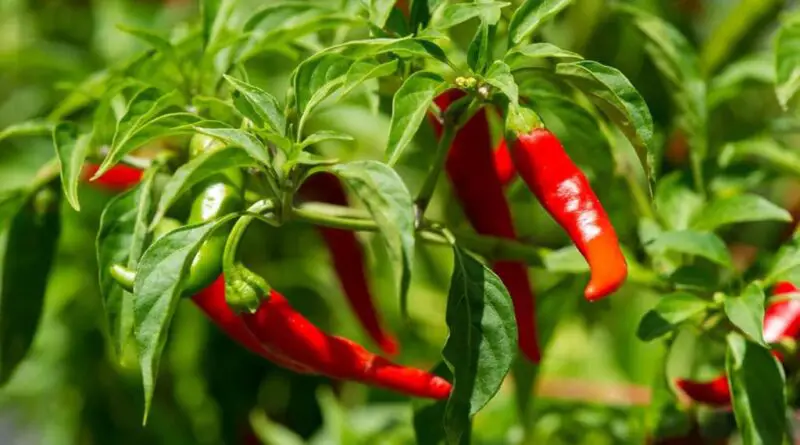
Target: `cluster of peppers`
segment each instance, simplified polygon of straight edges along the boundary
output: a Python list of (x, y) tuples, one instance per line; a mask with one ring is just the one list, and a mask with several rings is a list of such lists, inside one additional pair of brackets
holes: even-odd
[[(512, 144), (507, 144), (505, 139), (500, 140), (497, 149), (493, 149), (486, 108), (481, 108), (461, 128), (455, 136), (447, 157), (445, 167), (455, 193), (469, 222), (478, 233), (512, 239), (516, 238), (511, 212), (503, 190), (518, 174), (545, 209), (569, 235), (590, 266), (591, 278), (584, 292), (587, 301), (595, 301), (617, 290), (627, 277), (627, 264), (620, 248), (618, 239), (606, 213), (585, 176), (569, 157), (557, 137), (545, 128), (536, 128), (526, 134), (516, 134)], [(520, 351), (532, 362), (538, 363), (541, 356), (536, 326), (535, 301), (525, 263), (511, 261), (496, 261), (491, 266), (507, 288), (512, 298), (518, 330)], [(435, 101), (442, 112), (466, 94), (453, 88), (438, 96)], [(441, 137), (442, 123), (431, 114), (430, 119), (437, 134)]]
[[(763, 336), (766, 343), (773, 344), (786, 340), (797, 340), (800, 336), (800, 300), (786, 296), (800, 292), (791, 282), (780, 282), (773, 288), (773, 293), (776, 298), (770, 302), (765, 310), (763, 325)], [(716, 407), (729, 407), (731, 403), (731, 393), (727, 377), (724, 373), (708, 381), (697, 381), (685, 379), (678, 379), (675, 384), (691, 399), (697, 402)], [(782, 362), (784, 358), (778, 350), (772, 350), (773, 355)]]
[[(555, 136), (544, 128), (536, 128), (526, 134), (516, 134), (512, 145), (502, 140), (497, 150), (493, 150), (486, 108), (482, 108), (460, 128), (449, 148), (445, 168), (467, 218), (478, 233), (512, 239), (516, 236), (508, 203), (503, 188), (518, 174), (552, 217), (566, 230), (590, 266), (591, 276), (584, 295), (590, 302), (604, 297), (620, 287), (627, 275), (627, 266), (614, 231), (605, 212), (580, 169), (572, 162)], [(221, 254), (228, 232), (218, 229), (200, 248), (190, 267), (183, 291), (220, 329), (249, 350), (283, 367), (301, 373), (319, 374), (338, 379), (357, 381), (415, 396), (439, 399), (448, 398), (452, 387), (449, 382), (424, 370), (398, 365), (347, 339), (326, 334), (293, 309), (283, 295), (273, 289), (254, 312), (235, 313), (226, 303)], [(320, 232), (330, 251), (341, 286), (362, 326), (384, 353), (391, 355), (397, 353), (397, 342), (382, 327), (369, 289), (362, 248), (353, 231), (320, 227)], [(541, 357), (536, 328), (535, 301), (525, 264), (514, 261), (495, 261), (491, 266), (508, 289), (513, 301), (518, 328), (520, 349), (531, 362), (538, 363)], [(239, 170), (220, 172), (198, 185), (188, 224), (210, 221), (243, 208), (243, 173)], [(330, 173), (316, 173), (303, 183), (297, 193), (301, 199), (348, 206), (347, 195), (338, 178)], [(142, 172), (120, 164), (95, 181), (108, 189), (120, 190), (137, 184)], [(192, 156), (218, 148), (221, 142), (197, 134), (191, 144)], [(442, 111), (466, 94), (459, 90), (449, 90), (435, 99)], [(130, 277), (123, 282), (131, 282), (132, 272), (115, 264), (111, 274)], [(431, 121), (438, 133), (442, 131), (441, 122), (431, 114)], [(85, 168), (85, 177), (91, 177), (96, 166)]]

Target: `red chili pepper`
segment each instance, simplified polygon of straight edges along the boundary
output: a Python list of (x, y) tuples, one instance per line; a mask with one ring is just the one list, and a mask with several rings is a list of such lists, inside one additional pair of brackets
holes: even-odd
[(401, 392), (406, 394), (443, 400), (449, 396), (452, 386), (444, 379), (419, 369), (400, 366), (370, 352), (360, 345), (346, 339), (326, 334), (291, 307), (285, 297), (273, 289), (268, 299), (264, 300), (256, 312), (252, 314), (245, 313), (240, 316), (250, 331), (268, 348), (294, 361), (315, 369), (321, 374), (333, 378), (356, 381)]
[[(324, 227), (318, 227), (333, 259), (333, 264), (344, 292), (352, 308), (363, 327), (384, 353), (393, 355), (397, 353), (397, 344), (395, 339), (383, 330), (369, 287), (362, 248), (353, 231)], [(330, 173), (317, 173), (308, 178), (300, 188), (300, 192), (305, 198), (342, 206), (348, 206), (347, 195), (338, 178)]]
[(254, 335), (249, 331), (241, 318), (231, 310), (225, 299), (225, 286), (224, 279), (221, 274), (213, 283), (193, 296), (192, 300), (205, 314), (211, 320), (226, 334), (252, 352), (288, 369), (301, 373), (314, 373), (313, 369), (307, 366), (302, 365), (264, 347)]
[[(138, 184), (142, 177), (143, 172), (136, 168), (122, 164), (117, 164), (97, 179), (91, 182), (113, 191), (122, 191)], [(84, 167), (82, 174), (85, 181), (87, 181), (100, 169), (98, 164), (87, 163)]]
[(502, 185), (505, 186), (509, 184), (514, 178), (517, 172), (512, 160), (511, 155), (506, 142), (505, 139), (501, 139), (497, 147), (494, 152), (494, 162), (495, 170)]
[[(494, 161), (488, 123), (485, 109), (481, 109), (463, 126), (455, 137), (449, 151), (446, 163), (446, 169), (454, 190), (461, 204), (467, 218), (478, 233), (512, 239), (516, 238), (511, 214)], [(519, 262), (500, 261), (493, 264), (493, 269), (508, 289), (513, 301), (518, 328), (519, 346), (524, 355), (532, 362), (538, 363), (540, 359), (535, 313), (535, 298), (532, 291), (526, 266)], [(465, 94), (458, 90), (449, 90), (435, 99), (440, 109), (445, 110), (451, 103)], [(435, 131), (440, 134), (442, 130), (439, 123), (433, 119)]]
[[(766, 307), (763, 328), (763, 335), (766, 343), (775, 343), (784, 338), (800, 338), (800, 300), (790, 299), (773, 302)], [(676, 379), (676, 385), (693, 400), (713, 406), (730, 406), (730, 391), (726, 375), (722, 375), (710, 381), (701, 382), (684, 379)], [(774, 295), (778, 295), (797, 292), (799, 290), (790, 282), (778, 282), (773, 290)], [(783, 357), (776, 351), (771, 352), (781, 361)]]
[(585, 176), (569, 157), (555, 135), (543, 128), (538, 128), (527, 134), (519, 135), (512, 148), (511, 155), (515, 166), (521, 177), (549, 213), (569, 234), (578, 249), (586, 259), (591, 269), (591, 278), (585, 290), (586, 300), (594, 301), (606, 296), (619, 288), (627, 277), (627, 264), (620, 248), (618, 239), (606, 213)]

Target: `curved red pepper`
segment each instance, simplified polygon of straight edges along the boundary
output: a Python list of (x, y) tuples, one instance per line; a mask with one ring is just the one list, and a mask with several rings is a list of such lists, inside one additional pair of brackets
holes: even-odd
[(281, 366), (299, 373), (315, 373), (312, 368), (300, 364), (264, 347), (254, 335), (249, 331), (241, 318), (231, 310), (225, 299), (225, 287), (224, 278), (221, 276), (210, 285), (196, 294), (191, 298), (198, 308), (224, 332), (233, 339), (252, 352), (265, 358)]
[[(462, 127), (456, 135), (450, 148), (446, 162), (446, 169), (454, 190), (467, 218), (478, 233), (512, 239), (516, 238), (511, 212), (503, 191), (503, 186), (495, 167), (488, 123), (485, 109), (481, 109)], [(498, 261), (493, 264), (493, 269), (508, 289), (513, 301), (518, 328), (519, 348), (531, 362), (538, 363), (540, 359), (535, 313), (535, 298), (532, 291), (526, 266), (519, 262)], [(449, 90), (436, 98), (436, 103), (441, 110), (446, 110), (450, 103), (465, 95), (460, 90)], [(435, 130), (440, 134), (442, 130), (438, 121), (433, 120)]]
[(240, 316), (250, 331), (268, 348), (298, 363), (311, 367), (321, 374), (333, 378), (357, 381), (421, 397), (444, 399), (449, 396), (452, 385), (444, 379), (422, 370), (398, 365), (374, 354), (352, 341), (339, 337), (326, 334), (290, 306), (287, 300), (279, 292), (272, 290), (268, 299), (264, 300), (256, 312), (252, 314), (245, 313)]
[[(763, 335), (766, 343), (775, 343), (784, 338), (800, 338), (800, 300), (792, 299), (787, 299), (770, 303), (765, 311), (763, 327)], [(723, 407), (730, 405), (731, 398), (727, 378), (724, 373), (710, 381), (701, 382), (684, 379), (676, 379), (676, 385), (693, 400), (710, 405)], [(778, 295), (797, 292), (799, 290), (790, 282), (778, 282), (773, 290), (774, 295)], [(780, 353), (772, 351), (773, 355), (782, 360)]]
[(594, 301), (606, 296), (619, 288), (627, 277), (627, 264), (620, 248), (618, 239), (606, 213), (585, 176), (569, 157), (555, 135), (545, 129), (540, 128), (519, 136), (512, 147), (511, 154), (515, 166), (521, 177), (549, 213), (568, 233), (581, 253), (586, 258), (591, 270), (591, 278), (584, 292), (587, 300)]
[[(139, 183), (144, 172), (136, 168), (122, 164), (117, 164), (97, 179), (91, 182), (113, 191), (123, 191)], [(86, 163), (82, 171), (82, 177), (87, 182), (99, 169), (99, 165), (90, 163)]]
[[(332, 257), (334, 266), (345, 295), (358, 319), (367, 332), (384, 353), (395, 355), (398, 349), (396, 340), (383, 329), (369, 288), (362, 247), (353, 231), (324, 227), (318, 227)], [(347, 196), (339, 179), (331, 173), (317, 173), (308, 178), (300, 188), (300, 192), (305, 198), (342, 206), (348, 206)]]

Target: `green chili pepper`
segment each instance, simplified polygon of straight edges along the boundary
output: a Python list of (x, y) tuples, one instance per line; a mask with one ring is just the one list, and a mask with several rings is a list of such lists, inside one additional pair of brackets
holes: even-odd
[[(244, 176), (240, 169), (230, 169), (219, 173), (199, 183), (195, 188), (196, 192), (187, 223), (194, 224), (210, 221), (229, 213), (241, 210), (244, 206), (243, 191)], [(217, 278), (222, 271), (222, 258), (227, 237), (232, 227), (233, 221), (217, 229), (203, 244), (193, 260), (184, 285), (184, 295), (193, 295), (208, 286)], [(205, 135), (195, 135), (190, 142), (190, 156), (195, 157), (206, 152), (223, 148), (224, 144), (220, 141)]]

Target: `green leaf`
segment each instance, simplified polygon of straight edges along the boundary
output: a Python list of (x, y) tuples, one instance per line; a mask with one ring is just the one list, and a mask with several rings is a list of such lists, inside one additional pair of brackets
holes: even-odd
[(644, 341), (651, 341), (660, 337), (668, 333), (676, 328), (683, 322), (705, 311), (708, 307), (708, 302), (692, 294), (685, 292), (677, 292), (662, 296), (654, 308), (646, 313), (641, 320), (637, 330), (637, 334), (638, 338)]
[(61, 123), (54, 128), (53, 133), (53, 140), (57, 157), (59, 161), (61, 182), (63, 191), (69, 203), (76, 211), (80, 210), (78, 194), (78, 187), (84, 162), (88, 154), (91, 144), (91, 134), (77, 135), (77, 129), (73, 124), (67, 123)]
[(294, 86), (295, 102), (300, 122), (304, 122), (312, 110), (341, 86), (348, 71), (354, 62), (349, 58), (337, 53), (330, 53), (309, 60), (298, 66), (294, 79)]
[(705, 39), (701, 54), (701, 62), (705, 73), (714, 73), (720, 65), (729, 59), (736, 48), (754, 32), (759, 32), (758, 28), (765, 19), (769, 19), (770, 12), (782, 6), (783, 0), (739, 0), (734, 7), (725, 9), (727, 14), (713, 29), (709, 36)]
[(256, 163), (248, 153), (238, 146), (228, 146), (222, 149), (207, 151), (179, 167), (163, 187), (155, 215), (150, 228), (155, 227), (164, 216), (169, 208), (186, 192), (190, 190), (192, 186), (222, 171), (233, 168), (243, 168), (252, 166)]
[(724, 225), (744, 222), (773, 220), (788, 222), (792, 220), (791, 214), (786, 210), (759, 196), (749, 194), (718, 199), (705, 206), (693, 221), (692, 228), (699, 230), (705, 230), (712, 231)]
[(696, 182), (700, 182), (702, 178), (701, 164), (708, 152), (706, 89), (705, 81), (700, 72), (699, 62), (695, 49), (685, 37), (673, 26), (660, 18), (630, 7), (618, 7), (634, 16), (634, 23), (647, 40), (645, 49), (664, 78), (670, 83), (673, 100), (681, 113), (677, 123), (686, 134), (688, 144), (691, 148), (692, 166)]
[(723, 241), (716, 235), (712, 233), (692, 231), (693, 230), (684, 230), (680, 231), (670, 231), (662, 233), (655, 238), (648, 247), (655, 253), (663, 253), (669, 251), (703, 257), (715, 263), (725, 267), (732, 267), (730, 255)]
[(768, 272), (764, 278), (764, 286), (770, 286), (781, 280), (786, 278), (800, 266), (800, 248), (795, 244), (787, 244), (779, 249), (771, 266)]
[(496, 394), (509, 371), (517, 352), (517, 331), (511, 299), (504, 285), (494, 273), (468, 253), (454, 245), (454, 268), (449, 290), (446, 317), (449, 333), (442, 355), (454, 376), (454, 386), (445, 410), (445, 431), (449, 443), (457, 444), (469, 427), (471, 417), (480, 411)]
[(377, 224), (384, 239), (395, 270), (400, 269), (400, 297), (402, 310), (406, 311), (407, 297), (414, 257), (415, 235), (415, 219), (413, 202), (409, 192), (399, 175), (388, 165), (375, 161), (358, 161), (332, 166), (331, 171), (341, 178), (364, 204)]
[(166, 59), (177, 65), (179, 64), (178, 58), (175, 49), (170, 41), (155, 32), (150, 30), (122, 25), (117, 25), (118, 29), (131, 35), (145, 42), (151, 46), (157, 51), (163, 54)]
[(476, 17), (482, 16), (486, 14), (493, 15), (499, 15), (501, 9), (512, 4), (508, 2), (488, 1), (486, 2), (448, 4), (438, 10), (431, 22), (430, 27), (439, 31), (443, 31)]
[(333, 131), (329, 131), (323, 130), (324, 131), (319, 131), (312, 134), (307, 137), (298, 145), (298, 149), (301, 150), (309, 146), (325, 141), (333, 140), (344, 141), (354, 141), (353, 137), (350, 135)]
[(509, 47), (517, 45), (528, 39), (542, 24), (556, 15), (562, 10), (572, 3), (572, 0), (525, 0), (523, 4), (517, 9), (510, 20), (508, 32), (509, 40)]
[(10, 225), (4, 236), (5, 247), (0, 251), (3, 255), (0, 272), (0, 333), (0, 384), (6, 383), (27, 354), (33, 342), (41, 315), (50, 272), (53, 264), (61, 227), (59, 209), (60, 194), (54, 181), (34, 195), (27, 196), (23, 205), (15, 208)]
[(741, 296), (727, 296), (724, 301), (724, 306), (725, 314), (732, 323), (753, 340), (762, 345), (766, 346), (763, 334), (763, 328), (765, 297), (763, 290), (757, 284), (750, 284), (745, 289)]
[(561, 48), (550, 43), (543, 42), (539, 42), (523, 46), (514, 48), (507, 53), (504, 60), (510, 67), (512, 71), (527, 67), (531, 61), (537, 61), (547, 58), (564, 59), (565, 61), (582, 60), (583, 56)]
[(368, 9), (370, 22), (379, 28), (383, 28), (395, 3), (395, 0), (368, 0)]
[(209, 237), (216, 228), (236, 217), (235, 213), (214, 221), (183, 227), (168, 233), (154, 242), (144, 253), (139, 264), (134, 285), (134, 332), (139, 351), (139, 360), (142, 373), (145, 399), (144, 423), (151, 406), (161, 354), (167, 339), (170, 324), (180, 298), (182, 281), (188, 271), (190, 265), (202, 243)]
[(489, 24), (483, 19), (477, 30), (475, 35), (469, 45), (467, 51), (467, 61), (468, 65), (474, 73), (481, 74), (486, 70), (489, 63), (493, 60), (492, 49), (490, 42), (494, 40), (495, 31), (496, 27)]
[(499, 90), (508, 98), (512, 105), (516, 106), (519, 102), (519, 93), (517, 84), (512, 75), (510, 67), (504, 62), (499, 60), (492, 63), (492, 64), (488, 69), (485, 76), (485, 81)]
[(114, 264), (124, 264), (131, 270), (135, 270), (147, 242), (147, 227), (154, 209), (154, 198), (155, 170), (148, 170), (140, 183), (109, 201), (102, 213), (96, 241), (96, 250), (100, 288), (109, 336), (118, 358), (124, 357), (124, 351), (133, 329), (133, 295), (123, 290), (110, 274), (109, 268)]
[(240, 147), (252, 158), (265, 166), (271, 166), (271, 160), (267, 148), (254, 136), (245, 130), (228, 128), (196, 128), (197, 132), (220, 139), (229, 145)]
[(767, 348), (747, 340), (739, 334), (730, 333), (727, 338), (726, 370), (732, 397), (732, 403), (737, 425), (742, 435), (742, 443), (754, 445), (783, 445), (786, 432), (786, 402), (784, 393), (785, 377), (780, 365)]
[(53, 133), (54, 124), (50, 122), (37, 120), (32, 120), (10, 125), (1, 131), (0, 132), (0, 141), (13, 137), (26, 136), (41, 136)]
[(389, 137), (386, 151), (389, 165), (394, 165), (399, 159), (403, 151), (412, 140), (424, 118), (434, 98), (445, 89), (446, 84), (440, 76), (430, 72), (420, 71), (410, 75), (395, 94), (393, 100)]
[[(180, 94), (176, 91), (166, 94), (156, 88), (150, 87), (140, 91), (131, 99), (125, 112), (118, 121), (111, 147), (107, 156), (92, 179), (99, 178), (131, 151), (141, 145), (142, 138), (140, 133), (155, 120), (159, 113), (170, 107), (178, 104), (180, 100)], [(156, 134), (149, 134), (149, 140), (162, 135)], [(159, 116), (163, 119), (167, 116)], [(177, 113), (171, 116), (180, 115)]]
[(202, 18), (202, 25), (203, 47), (205, 51), (216, 46), (238, 0), (200, 0), (200, 14)]
[(655, 207), (661, 220), (664, 222), (667, 229), (676, 230), (681, 230), (688, 229), (690, 224), (702, 207), (704, 203), (703, 198), (692, 190), (688, 185), (684, 183), (683, 177), (679, 171), (665, 176), (658, 181), (654, 197)]
[(353, 64), (348, 71), (341, 87), (341, 97), (344, 97), (352, 92), (356, 87), (361, 86), (368, 80), (388, 76), (393, 74), (397, 71), (399, 64), (399, 60), (395, 59), (385, 63), (379, 64), (363, 61), (359, 61)]
[(795, 16), (783, 24), (778, 32), (775, 44), (775, 63), (774, 61), (776, 84), (775, 88), (777, 96), (781, 105), (787, 110), (790, 101), (800, 89), (800, 16)]
[(749, 160), (751, 159), (760, 161), (771, 168), (784, 173), (800, 176), (800, 155), (777, 142), (773, 137), (757, 137), (756, 138), (748, 139), (730, 143), (724, 146), (719, 155), (718, 162), (722, 167), (727, 167), (738, 161)]
[(708, 95), (708, 109), (713, 109), (728, 100), (736, 98), (754, 83), (769, 85), (775, 84), (775, 75), (773, 63), (773, 59), (769, 53), (760, 53), (738, 60), (726, 66), (724, 70), (711, 80)]
[(552, 272), (567, 273), (585, 273), (589, 271), (589, 267), (581, 253), (573, 245), (559, 249), (545, 252), (542, 252), (542, 258), (545, 269)]
[(654, 180), (655, 153), (652, 145), (653, 131), (653, 121), (646, 103), (639, 93), (622, 73), (616, 69), (593, 61), (586, 60), (567, 63), (558, 63), (556, 71), (559, 75), (563, 76), (592, 99), (598, 106), (622, 131), (636, 149), (638, 155), (652, 184)]
[(286, 119), (283, 113), (282, 108), (275, 97), (263, 90), (247, 83), (229, 76), (225, 75), (225, 79), (235, 88), (249, 107), (240, 106), (241, 100), (234, 99), (237, 109), (243, 114), (262, 127), (267, 126), (282, 136), (285, 136)]

